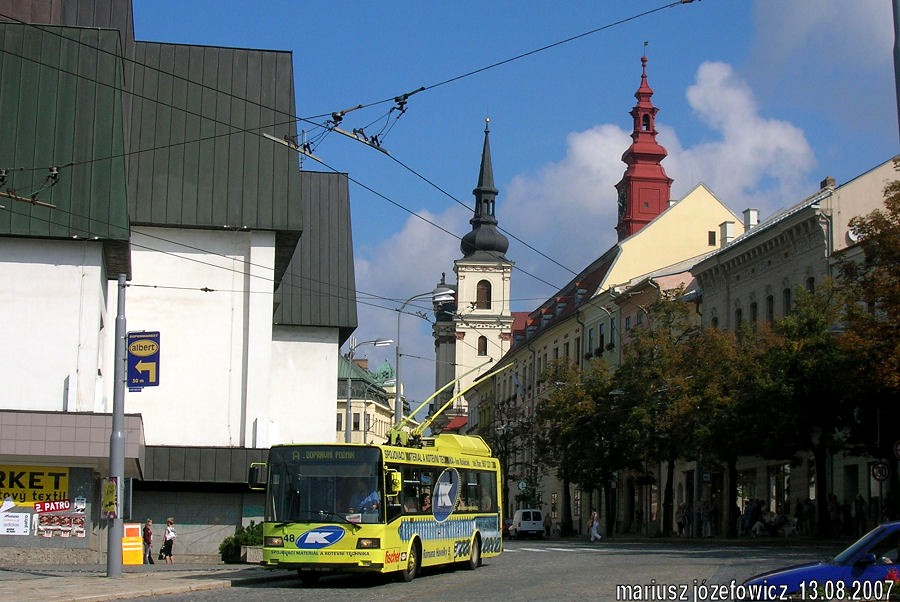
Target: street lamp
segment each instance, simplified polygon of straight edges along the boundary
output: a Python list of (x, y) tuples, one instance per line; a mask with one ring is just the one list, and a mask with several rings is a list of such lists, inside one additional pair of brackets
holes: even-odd
[(348, 348), (347, 356), (348, 362), (348, 372), (346, 382), (346, 394), (345, 421), (345, 443), (351, 443), (351, 410), (352, 388), (353, 356), (357, 348), (366, 344), (371, 344), (377, 347), (391, 345), (394, 341), (390, 339), (378, 339), (370, 340), (359, 342), (351, 342)]
[(400, 364), (401, 351), (400, 346), (400, 329), (401, 317), (406, 306), (414, 300), (430, 296), (433, 304), (440, 304), (453, 301), (455, 297), (454, 292), (451, 288), (439, 285), (432, 291), (418, 294), (409, 298), (403, 303), (398, 311), (397, 324), (397, 333), (395, 350), (396, 354), (395, 363), (395, 401), (394, 424), (399, 425), (403, 417), (403, 409), (401, 395)]

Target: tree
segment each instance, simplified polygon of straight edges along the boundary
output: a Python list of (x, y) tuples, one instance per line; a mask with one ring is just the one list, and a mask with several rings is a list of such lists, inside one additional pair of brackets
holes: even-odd
[(676, 460), (695, 450), (692, 435), (695, 405), (689, 382), (693, 377), (684, 357), (687, 344), (698, 333), (698, 329), (691, 319), (692, 306), (683, 300), (683, 291), (679, 290), (659, 297), (648, 310), (648, 323), (646, 327), (632, 329), (632, 342), (625, 348), (623, 362), (615, 374), (614, 381), (629, 409), (626, 419), (627, 429), (639, 434), (641, 455), (647, 463), (665, 462), (667, 470), (662, 503), (663, 523), (662, 531), (665, 536), (673, 533), (674, 473)]
[(813, 294), (798, 288), (796, 307), (774, 326), (780, 338), (766, 351), (766, 370), (771, 379), (763, 392), (768, 398), (767, 407), (777, 408), (777, 420), (769, 423), (772, 436), (766, 439), (772, 444), (761, 452), (768, 457), (789, 457), (801, 451), (809, 451), (813, 454), (816, 472), (817, 536), (826, 537), (832, 533), (827, 506), (826, 461), (828, 452), (843, 448), (846, 443), (848, 430), (857, 420), (855, 393), (846, 384), (846, 375), (855, 371), (856, 359), (840, 343), (832, 327), (837, 323), (843, 303), (831, 286), (826, 286)]
[[(851, 251), (842, 256), (839, 266), (839, 282), (849, 300), (845, 317), (847, 329), (841, 338), (842, 344), (861, 359), (858, 370), (848, 375), (860, 399), (859, 409), (860, 425), (852, 434), (852, 441), (861, 445), (873, 456), (882, 459), (892, 457), (894, 441), (900, 440), (900, 406), (896, 401), (900, 393), (900, 181), (894, 181), (885, 188), (885, 208), (851, 220), (850, 227), (858, 237), (863, 256), (860, 261)], [(886, 510), (891, 519), (900, 516), (900, 508), (896, 507), (896, 496), (900, 488), (896, 471), (892, 470), (889, 489), (894, 495)]]
[[(624, 413), (620, 396), (612, 395), (612, 380), (607, 366), (602, 360), (593, 359), (582, 371), (563, 361), (552, 363), (543, 376), (548, 392), (537, 411), (537, 445), (543, 463), (556, 471), (564, 486), (562, 529), (571, 529), (571, 522), (567, 514), (569, 506), (568, 491), (569, 483), (578, 483), (583, 491), (601, 491), (605, 496), (607, 509), (611, 509), (612, 485), (618, 470), (635, 467), (637, 436), (624, 428)], [(608, 510), (606, 516), (606, 533), (610, 532), (614, 516)]]
[(504, 399), (495, 399), (489, 396), (484, 397), (481, 402), (491, 409), (490, 418), (484, 428), (478, 431), (491, 448), (494, 455), (499, 460), (507, 492), (512, 483), (521, 479), (531, 466), (521, 460), (533, 428), (533, 419), (525, 413), (516, 396), (512, 395)]
[(728, 477), (721, 501), (726, 519), (726, 534), (730, 537), (736, 536), (738, 516), (737, 477), (737, 461), (741, 456), (758, 454), (759, 448), (757, 442), (767, 439), (770, 434), (767, 425), (777, 419), (776, 410), (770, 405), (762, 392), (768, 390), (768, 374), (765, 369), (763, 359), (772, 339), (767, 328), (754, 329), (744, 326), (739, 333), (711, 328), (704, 329), (688, 343), (683, 357), (689, 362), (692, 378), (690, 382), (695, 408), (693, 431), (698, 457), (717, 459), (725, 464)]
[(543, 466), (555, 470), (562, 484), (562, 490), (560, 530), (563, 535), (573, 532), (569, 488), (576, 470), (575, 465), (579, 458), (579, 444), (584, 441), (583, 426), (589, 418), (591, 402), (580, 382), (580, 372), (564, 359), (550, 363), (541, 378), (547, 388), (547, 394), (536, 409), (536, 421), (534, 435), (537, 455)]

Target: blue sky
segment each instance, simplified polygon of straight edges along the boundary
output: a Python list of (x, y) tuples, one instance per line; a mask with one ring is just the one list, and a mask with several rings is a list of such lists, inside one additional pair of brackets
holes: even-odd
[[(627, 146), (645, 42), (660, 140), (670, 154), (663, 164), (672, 179), (675, 199), (702, 181), (735, 212), (758, 207), (761, 219), (812, 194), (826, 175), (844, 183), (898, 153), (898, 130), (892, 59), (893, 23), (890, 0), (701, 0), (668, 8), (669, 0), (526, 0), (330, 1), (138, 0), (134, 7), (135, 35), (141, 40), (293, 51), (298, 117), (313, 117), (364, 104), (366, 108), (347, 113), (341, 127), (376, 132), (392, 103), (372, 104), (424, 86), (381, 139), (391, 157), (334, 133), (317, 143), (315, 151), (328, 167), (306, 160), (304, 170), (347, 172), (357, 183), (350, 188), (360, 324), (356, 339), (397, 338), (397, 308), (407, 297), (433, 289), (444, 271), (453, 282), (453, 260), (460, 257), (459, 239), (469, 227), (486, 117), (490, 117), (491, 143), (500, 226), (554, 260), (550, 261), (512, 239), (507, 257), (516, 263), (512, 284), (513, 310), (530, 311), (615, 242), (615, 185), (625, 169), (620, 157)], [(409, 397), (423, 400), (434, 388), (434, 355), (429, 323), (412, 316), (402, 316), (403, 377)], [(375, 365), (394, 356), (393, 348), (364, 347), (356, 351)], [(573, 40), (464, 77), (472, 72), (577, 36)], [(303, 121), (313, 137), (318, 129)]]

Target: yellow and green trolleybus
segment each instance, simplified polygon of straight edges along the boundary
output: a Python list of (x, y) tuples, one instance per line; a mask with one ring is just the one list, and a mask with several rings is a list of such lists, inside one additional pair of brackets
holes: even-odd
[(297, 570), (302, 581), (312, 583), (324, 574), (342, 572), (396, 573), (404, 581), (411, 581), (422, 568), (455, 563), (475, 570), (484, 559), (502, 553), (501, 509), (503, 505), (500, 466), (481, 437), (447, 434), (428, 437), (420, 436), (430, 419), (406, 434), (396, 427), (385, 444), (290, 444), (271, 447), (266, 465), (254, 464), (250, 472), (250, 488), (265, 489), (263, 567)]

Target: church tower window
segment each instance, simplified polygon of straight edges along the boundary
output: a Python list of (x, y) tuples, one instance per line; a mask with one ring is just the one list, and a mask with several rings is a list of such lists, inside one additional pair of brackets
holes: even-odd
[(491, 283), (485, 279), (478, 282), (476, 289), (476, 294), (475, 309), (491, 309)]

